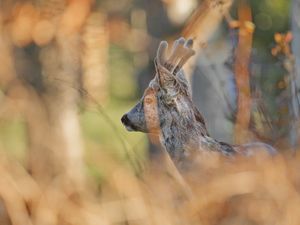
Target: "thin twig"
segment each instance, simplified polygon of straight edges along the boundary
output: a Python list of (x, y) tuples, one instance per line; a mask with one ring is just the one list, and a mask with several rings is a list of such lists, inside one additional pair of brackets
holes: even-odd
[(244, 142), (247, 138), (247, 132), (249, 127), (251, 112), (251, 102), (250, 81), (250, 77), (248, 65), (250, 60), (252, 44), (252, 39), (254, 28), (254, 26), (251, 21), (252, 21), (251, 9), (246, 1), (241, 1), (238, 8), (238, 12), (240, 24), (239, 35), (239, 39), (237, 51), (236, 55), (235, 70), (236, 83), (238, 92), (237, 107), (236, 121), (235, 130), (235, 139), (237, 143)]

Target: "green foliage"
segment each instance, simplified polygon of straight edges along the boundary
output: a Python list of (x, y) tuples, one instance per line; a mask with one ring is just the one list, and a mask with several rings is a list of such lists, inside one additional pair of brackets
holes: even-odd
[(25, 125), (23, 121), (19, 118), (17, 118), (10, 120), (5, 120), (3, 118), (0, 122), (0, 151), (4, 150), (8, 152), (22, 161), (23, 161), (25, 155), (25, 151), (27, 146), (27, 141)]
[(112, 98), (126, 100), (135, 98), (136, 88), (136, 83), (134, 79), (134, 71), (132, 55), (127, 50), (115, 45), (111, 45), (110, 48), (109, 68), (110, 80), (110, 94)]
[[(113, 155), (122, 160), (127, 160), (127, 157), (137, 158), (139, 159), (144, 159), (145, 155), (146, 144), (145, 135), (140, 133), (131, 133), (125, 130), (124, 126), (121, 124), (120, 119), (123, 114), (129, 109), (128, 103), (117, 102), (116, 100), (112, 100), (111, 102), (103, 107), (104, 111), (99, 111), (99, 109), (89, 110), (83, 112), (80, 118), (85, 144), (87, 154), (89, 154), (89, 151), (95, 152), (96, 151), (104, 151)], [(106, 115), (110, 118), (110, 121), (107, 120)], [(132, 101), (131, 105), (135, 104)], [(126, 146), (124, 148), (123, 142)], [(105, 113), (106, 117), (102, 114)]]
[(271, 47), (274, 42), (274, 33), (279, 32), (285, 32), (289, 30), (290, 8), (290, 0), (261, 0), (257, 1), (250, 1), (252, 6), (253, 18), (256, 28), (254, 38), (254, 47), (264, 54), (265, 57), (270, 54)]

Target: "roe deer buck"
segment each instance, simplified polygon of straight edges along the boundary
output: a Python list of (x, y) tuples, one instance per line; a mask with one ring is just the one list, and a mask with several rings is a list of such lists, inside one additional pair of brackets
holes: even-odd
[(193, 42), (190, 38), (187, 42), (184, 38), (179, 38), (174, 44), (169, 57), (166, 57), (168, 45), (166, 41), (162, 41), (157, 51), (157, 55), (154, 61), (156, 68), (156, 74), (154, 78), (150, 83), (143, 96), (136, 106), (133, 108), (121, 118), (122, 122), (129, 131), (137, 131), (153, 133), (157, 133), (160, 137), (162, 144), (175, 162), (191, 157), (192, 153), (199, 151), (208, 151), (219, 152), (227, 156), (238, 154), (250, 155), (257, 149), (263, 149), (271, 154), (275, 154), (277, 150), (266, 144), (257, 142), (243, 145), (235, 146), (218, 141), (209, 136), (202, 116), (192, 101), (190, 88), (182, 70), (182, 66), (186, 63), (189, 58), (195, 54), (192, 48)]

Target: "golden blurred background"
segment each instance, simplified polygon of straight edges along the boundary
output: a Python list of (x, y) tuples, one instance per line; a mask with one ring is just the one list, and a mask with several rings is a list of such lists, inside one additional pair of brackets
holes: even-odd
[[(299, 106), (298, 87), (300, 83), (299, 62), (300, 56), (299, 43), (299, 0), (235, 0), (0, 0), (0, 7), (0, 224), (72, 225), (87, 224), (221, 224), (265, 224), (300, 225), (299, 164)], [(153, 61), (158, 44), (162, 40), (172, 41), (181, 36), (194, 38), (196, 55), (184, 69), (191, 84), (194, 100), (206, 120), (210, 132), (214, 138), (231, 143), (239, 143), (260, 140), (275, 146), (281, 154), (272, 158), (261, 156), (228, 160), (218, 156), (204, 158), (200, 165), (185, 175), (171, 176), (159, 153), (160, 149), (148, 140), (145, 134), (127, 132), (120, 122), (120, 117), (136, 103), (154, 75)]]

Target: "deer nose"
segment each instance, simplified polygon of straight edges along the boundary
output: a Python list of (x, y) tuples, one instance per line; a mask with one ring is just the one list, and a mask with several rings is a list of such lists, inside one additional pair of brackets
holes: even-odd
[(128, 114), (124, 114), (121, 119), (121, 122), (125, 125), (129, 125), (130, 123), (130, 121), (127, 115)]

